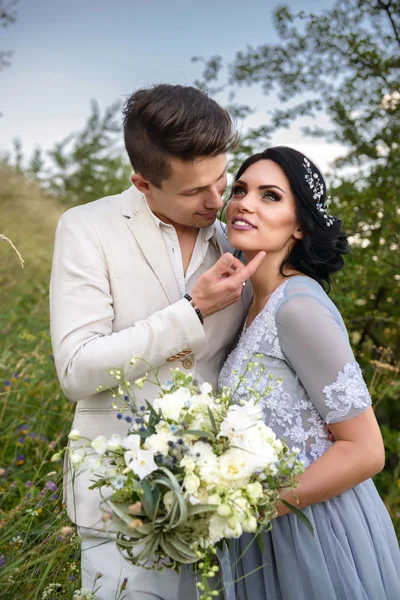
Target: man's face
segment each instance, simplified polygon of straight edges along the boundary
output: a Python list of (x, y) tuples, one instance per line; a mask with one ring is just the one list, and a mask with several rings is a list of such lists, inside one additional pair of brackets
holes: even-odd
[[(223, 206), (222, 196), (227, 183), (227, 156), (223, 154), (215, 157), (199, 158), (192, 162), (184, 162), (179, 159), (172, 159), (170, 163), (171, 167), (171, 173), (168, 179), (163, 180), (161, 188), (157, 188), (148, 182), (146, 190), (141, 189), (144, 193), (149, 206), (152, 211), (161, 221), (174, 225), (198, 228), (204, 228), (213, 224), (216, 218), (218, 210)], [(134, 175), (132, 181), (136, 184)]]

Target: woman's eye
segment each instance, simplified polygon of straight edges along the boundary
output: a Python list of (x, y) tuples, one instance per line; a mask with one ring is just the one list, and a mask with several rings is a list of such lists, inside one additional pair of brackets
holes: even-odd
[(264, 198), (270, 199), (274, 201), (279, 201), (280, 199), (280, 197), (276, 194), (270, 191), (269, 191), (265, 193)]
[(232, 196), (241, 196), (245, 195), (246, 192), (244, 188), (238, 187), (234, 187), (232, 191)]

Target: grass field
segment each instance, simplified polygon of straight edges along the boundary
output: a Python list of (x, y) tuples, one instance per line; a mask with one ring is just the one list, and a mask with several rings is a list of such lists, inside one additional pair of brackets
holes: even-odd
[[(20, 175), (3, 168), (0, 172), (0, 232), (12, 240), (25, 259), (25, 268), (21, 269), (17, 256), (9, 245), (1, 243), (0, 250), (0, 440), (0, 598), (6, 600), (71, 599), (80, 587), (79, 568), (79, 541), (65, 514), (60, 498), (61, 464), (50, 461), (53, 451), (65, 445), (74, 409), (59, 389), (53, 362), (49, 333), (48, 288), (55, 227), (62, 210), (55, 200), (46, 197)], [(393, 519), (399, 524), (400, 505), (398, 461), (379, 475), (376, 481)], [(400, 445), (398, 433), (388, 429), (385, 438), (388, 455), (395, 457)]]
[(74, 590), (80, 587), (78, 558), (80, 549), (75, 536), (69, 529), (62, 529), (69, 525), (59, 496), (61, 465), (50, 461), (54, 448), (64, 444), (73, 412), (73, 407), (59, 390), (52, 358), (48, 326), (48, 284), (55, 227), (62, 210), (54, 200), (42, 196), (35, 187), (16, 174), (3, 169), (0, 173), (0, 231), (14, 242), (25, 259), (25, 268), (21, 269), (17, 256), (8, 244), (1, 244), (0, 265), (1, 302), (0, 321), (1, 342), (0, 353), (0, 395), (1, 399), (0, 426), (1, 435), (0, 474), (0, 599), (9, 600), (24, 598), (31, 600), (41, 599), (47, 586), (56, 583), (61, 585), (45, 592), (44, 597), (72, 598)]

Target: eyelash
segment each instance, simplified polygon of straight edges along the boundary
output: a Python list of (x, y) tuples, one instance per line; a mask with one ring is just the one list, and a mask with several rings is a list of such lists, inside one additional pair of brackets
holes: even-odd
[[(276, 194), (273, 192), (267, 190), (263, 196), (263, 198), (267, 198), (269, 196), (274, 201), (279, 201), (280, 197)], [(238, 186), (233, 188), (232, 192), (232, 196), (234, 196), (238, 194), (238, 192), (245, 192), (246, 194), (246, 189), (240, 186)]]

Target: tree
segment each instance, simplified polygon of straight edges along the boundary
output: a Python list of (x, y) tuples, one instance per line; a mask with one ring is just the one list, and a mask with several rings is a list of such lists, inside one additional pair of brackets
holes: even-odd
[(120, 113), (120, 105), (118, 101), (106, 108), (102, 116), (97, 101), (92, 101), (91, 108), (91, 113), (82, 131), (71, 134), (48, 152), (49, 162), (43, 157), (40, 149), (36, 149), (31, 157), (28, 173), (36, 178), (42, 187), (68, 205), (81, 204), (98, 199), (103, 196), (119, 193), (127, 187), (132, 170), (120, 147), (121, 128), (115, 116)]
[[(16, 12), (14, 8), (18, 0), (0, 0), (0, 27), (4, 28), (8, 26), (16, 20)], [(0, 71), (10, 64), (10, 59), (12, 52), (8, 50), (7, 51), (1, 50), (0, 53)]]
[[(372, 346), (390, 346), (396, 356), (400, 356), (399, 300), (400, 294), (400, 143), (400, 2), (393, 0), (336, 0), (331, 8), (318, 15), (303, 12), (293, 13), (288, 6), (281, 6), (274, 12), (274, 21), (280, 40), (278, 44), (267, 44), (238, 51), (232, 63), (228, 65), (228, 81), (220, 84), (225, 65), (221, 56), (214, 56), (206, 62), (202, 78), (197, 84), (213, 95), (229, 88), (233, 98), (237, 87), (245, 85), (260, 85), (265, 94), (277, 93), (281, 106), (273, 110), (265, 126), (247, 131), (237, 153), (237, 159), (267, 145), (273, 132), (282, 127), (289, 127), (297, 117), (308, 116), (317, 120), (324, 113), (330, 117), (331, 127), (324, 129), (318, 125), (303, 127), (304, 134), (342, 143), (348, 151), (335, 163), (331, 186), (333, 205), (331, 210), (343, 219), (352, 247), (352, 254), (347, 263), (347, 267), (337, 278), (341, 291), (339, 300), (353, 335), (353, 341), (360, 351), (368, 346), (370, 357)], [(238, 110), (247, 115), (251, 108), (239, 105)]]
[[(279, 7), (274, 14), (274, 23), (280, 39), (278, 44), (264, 44), (238, 51), (233, 62), (227, 65), (219, 55), (206, 61), (202, 79), (196, 83), (212, 95), (229, 89), (231, 106), (237, 89), (244, 85), (259, 85), (267, 96), (273, 92), (278, 95), (279, 107), (272, 111), (264, 127), (248, 130), (244, 136), (235, 157), (235, 164), (251, 153), (267, 146), (272, 134), (283, 127), (290, 127), (296, 118), (304, 116), (313, 118), (317, 124), (303, 128), (304, 134), (342, 143), (345, 148), (343, 156), (335, 161), (329, 183), (333, 202), (329, 212), (340, 217), (349, 236), (352, 252), (346, 259), (346, 268), (335, 277), (334, 298), (344, 316), (357, 357), (364, 369), (384, 436), (387, 467), (375, 480), (400, 534), (400, 496), (397, 482), (400, 475), (398, 426), (400, 419), (400, 166), (400, 2), (395, 0), (336, 0), (330, 9), (316, 15), (302, 11), (295, 13), (286, 6)], [(325, 130), (317, 123), (321, 115), (329, 115), (331, 125)], [(238, 106), (238, 112), (249, 113), (250, 107)], [(220, 83), (226, 66), (228, 72), (226, 83)]]

